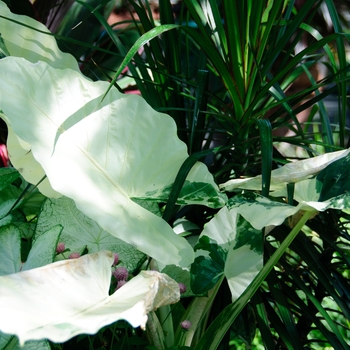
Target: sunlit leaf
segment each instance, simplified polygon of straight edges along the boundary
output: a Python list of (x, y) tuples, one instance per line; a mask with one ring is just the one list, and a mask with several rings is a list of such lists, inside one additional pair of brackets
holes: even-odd
[[(34, 184), (38, 184), (38, 189), (45, 195), (52, 198), (52, 197), (56, 198), (61, 196), (61, 194), (53, 190), (47, 178), (44, 171), (39, 163), (35, 159), (31, 151), (31, 146), (27, 143), (16, 136), (11, 127), (8, 124), (8, 132), (7, 145), (9, 152), (9, 157), (11, 162), (13, 166), (17, 168), (18, 172), (30, 183)], [(5, 115), (2, 119), (6, 120)]]
[(0, 21), (1, 35), (10, 55), (12, 56), (23, 57), (32, 62), (44, 61), (57, 68), (70, 68), (79, 71), (79, 68), (77, 62), (72, 55), (62, 52), (58, 47), (55, 38), (43, 24), (27, 16), (12, 14), (4, 2), (0, 1)]
[[(295, 183), (311, 177), (319, 172), (333, 162), (349, 154), (350, 150), (343, 150), (340, 151), (329, 153), (315, 157), (295, 162), (289, 163), (271, 172), (271, 180), (270, 191), (285, 189), (287, 183)], [(234, 179), (220, 185), (220, 187), (228, 191), (232, 191), (240, 189), (255, 190), (260, 191), (262, 187), (262, 177), (260, 175), (253, 178), (239, 179)]]
[(49, 339), (54, 342), (63, 342), (78, 334), (94, 334), (102, 327), (118, 320), (125, 320), (135, 327), (145, 327), (147, 319), (147, 313), (161, 306), (179, 301), (179, 289), (178, 284), (167, 276), (154, 271), (144, 271), (139, 275), (133, 278), (109, 297), (109, 289), (111, 278), (111, 265), (114, 259), (113, 253), (105, 251), (93, 254), (87, 255), (80, 258), (53, 263), (40, 268), (0, 277), (0, 307), (1, 311), (0, 330), (5, 333), (17, 335), (21, 344), (29, 340)]
[[(139, 96), (123, 95), (113, 88), (101, 104), (101, 98), (109, 85), (107, 82), (91, 82), (75, 71), (54, 69), (43, 62), (34, 65), (20, 58), (6, 57), (0, 61), (0, 75), (2, 82), (0, 89), (0, 105), (15, 134), (22, 140), (30, 145), (34, 157), (42, 166), (54, 190), (71, 198), (76, 202), (78, 208), (101, 225), (109, 233), (133, 245), (138, 249), (164, 263), (188, 266), (193, 260), (193, 251), (187, 241), (176, 235), (163, 220), (136, 204), (132, 199), (150, 199), (163, 201), (163, 192), (167, 193), (184, 161), (188, 157), (185, 144), (177, 138), (175, 123), (169, 116), (156, 112)], [(188, 203), (204, 204), (213, 207), (221, 207), (225, 202), (204, 163), (197, 162), (187, 177), (184, 194), (179, 200)]]

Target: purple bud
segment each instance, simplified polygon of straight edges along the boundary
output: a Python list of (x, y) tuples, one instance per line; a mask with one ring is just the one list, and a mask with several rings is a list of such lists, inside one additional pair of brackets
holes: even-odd
[(128, 270), (124, 267), (120, 266), (122, 267), (117, 267), (112, 273), (115, 278), (119, 281), (124, 280), (126, 281), (128, 277)]
[(75, 259), (80, 257), (80, 254), (78, 252), (74, 252), (70, 254), (68, 258), (71, 259)]
[(181, 294), (185, 293), (187, 289), (185, 284), (183, 283), (178, 283), (180, 291), (180, 295)]
[(56, 251), (58, 254), (62, 253), (65, 249), (65, 244), (62, 242), (60, 242), (57, 244)]
[(127, 283), (127, 281), (125, 280), (120, 280), (119, 282), (118, 280), (117, 286), (115, 290), (117, 290)]
[(118, 264), (119, 260), (119, 254), (118, 253), (114, 253), (114, 259), (113, 266), (116, 266)]
[(188, 320), (184, 320), (184, 321), (180, 323), (181, 327), (186, 330), (188, 330), (192, 325), (190, 321)]

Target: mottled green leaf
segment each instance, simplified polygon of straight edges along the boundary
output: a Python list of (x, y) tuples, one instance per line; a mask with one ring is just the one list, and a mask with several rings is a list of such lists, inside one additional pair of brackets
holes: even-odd
[(196, 257), (194, 262), (191, 267), (192, 280), (191, 285), (194, 292), (203, 292), (208, 290), (213, 287), (220, 278), (224, 274), (227, 279), (231, 292), (233, 300), (236, 300), (244, 291), (255, 277), (262, 267), (263, 261), (263, 240), (261, 231), (253, 228), (250, 224), (237, 213), (236, 209), (229, 209), (225, 206), (217, 214), (205, 227), (202, 233), (198, 243), (195, 247), (196, 251)]
[(0, 332), (0, 350), (51, 350), (51, 348), (48, 341), (44, 340), (36, 341), (29, 341), (24, 344), (24, 346), (20, 346), (18, 338), (15, 336), (4, 334)]
[(12, 185), (8, 185), (6, 188), (1, 191), (0, 192), (0, 219), (4, 218), (6, 216), (16, 203), (22, 191), (16, 187)]
[(181, 293), (181, 297), (188, 297), (193, 296), (196, 294), (192, 291), (191, 286), (191, 279), (190, 272), (187, 270), (181, 268), (174, 265), (169, 265), (164, 268), (161, 272), (166, 274), (173, 279), (178, 283), (182, 283), (186, 286), (186, 290), (187, 291), (182, 294)]
[(0, 227), (0, 276), (15, 273), (20, 271), (21, 263), (21, 237), (20, 230), (14, 225), (7, 225), (9, 226)]
[[(181, 190), (176, 202), (180, 205), (193, 204), (204, 204), (213, 208), (221, 208), (226, 202), (226, 195), (217, 191), (210, 183), (199, 182), (186, 180)], [(171, 191), (172, 186), (171, 185), (164, 188), (153, 191), (149, 191), (145, 193), (145, 199), (150, 199), (154, 198), (156, 201), (165, 202), (168, 198)]]
[(322, 187), (319, 199), (319, 201), (325, 201), (333, 197), (336, 197), (350, 191), (350, 179), (349, 175), (350, 171), (350, 156), (348, 155), (336, 161), (335, 161), (329, 165), (319, 173), (315, 178), (322, 183)]
[(256, 193), (250, 193), (248, 192), (241, 195), (238, 195), (229, 200), (228, 207), (233, 209), (242, 216), (256, 229), (260, 230), (265, 227), (271, 225), (277, 226), (283, 223), (286, 218), (296, 213), (300, 209), (281, 202), (273, 201)]
[(46, 231), (52, 227), (58, 225), (62, 225), (63, 229), (59, 241), (64, 243), (66, 248), (73, 252), (82, 252), (86, 247), (89, 253), (94, 253), (103, 250), (108, 250), (119, 254), (119, 258), (123, 261), (123, 265), (129, 270), (132, 271), (138, 266), (144, 255), (132, 246), (117, 238), (101, 228), (96, 222), (85, 215), (77, 208), (73, 200), (65, 197), (57, 199), (47, 199), (44, 203), (40, 214), (39, 215), (36, 230), (36, 238), (46, 234)]
[(194, 262), (191, 266), (191, 288), (195, 294), (201, 294), (206, 292), (215, 286), (215, 284), (219, 281), (223, 274), (223, 269), (221, 265), (208, 257), (200, 256), (195, 258)]
[(12, 168), (0, 168), (0, 191), (2, 190), (14, 181), (20, 176), (19, 172), (16, 169)]
[(50, 228), (50, 229), (39, 236), (35, 235), (27, 260), (23, 266), (22, 271), (28, 270), (47, 265), (54, 261), (56, 247), (61, 233), (63, 229), (61, 225), (57, 225)]

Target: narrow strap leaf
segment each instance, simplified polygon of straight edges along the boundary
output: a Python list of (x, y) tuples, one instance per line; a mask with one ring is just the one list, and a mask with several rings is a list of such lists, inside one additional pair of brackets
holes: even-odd
[(171, 217), (175, 207), (177, 199), (178, 198), (187, 176), (194, 165), (198, 160), (210, 154), (214, 153), (214, 154), (222, 150), (221, 146), (216, 148), (199, 152), (192, 155), (187, 158), (182, 165), (176, 177), (170, 193), (168, 201), (162, 217), (165, 221), (169, 221)]
[(258, 128), (259, 126), (261, 144), (262, 166), (262, 195), (267, 197), (269, 195), (269, 191), (271, 179), (272, 157), (272, 153), (273, 149), (272, 144), (272, 129), (269, 120), (264, 119), (262, 120), (257, 120)]

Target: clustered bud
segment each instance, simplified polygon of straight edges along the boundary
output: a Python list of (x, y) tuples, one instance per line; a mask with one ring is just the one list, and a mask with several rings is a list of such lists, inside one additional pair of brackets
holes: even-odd
[(190, 329), (190, 328), (192, 325), (190, 321), (189, 320), (185, 320), (180, 323), (180, 324), (182, 328), (186, 330)]
[(113, 276), (118, 280), (116, 281), (122, 281), (122, 280), (126, 281), (128, 277), (128, 270), (124, 267), (120, 266), (115, 269), (116, 270), (112, 272)]
[(80, 254), (78, 252), (74, 252), (70, 254), (68, 258), (71, 259), (75, 259), (80, 257)]
[(178, 283), (180, 291), (180, 294), (182, 294), (186, 292), (186, 288), (187, 289), (185, 284), (183, 283)]
[(114, 259), (113, 266), (116, 266), (118, 264), (119, 260), (119, 254), (118, 253), (114, 253)]
[(59, 242), (57, 245), (56, 249), (56, 253), (60, 254), (61, 253), (65, 250), (65, 244), (63, 242)]
[(125, 280), (120, 280), (119, 282), (118, 280), (117, 286), (115, 290), (117, 290), (127, 283), (127, 281)]

